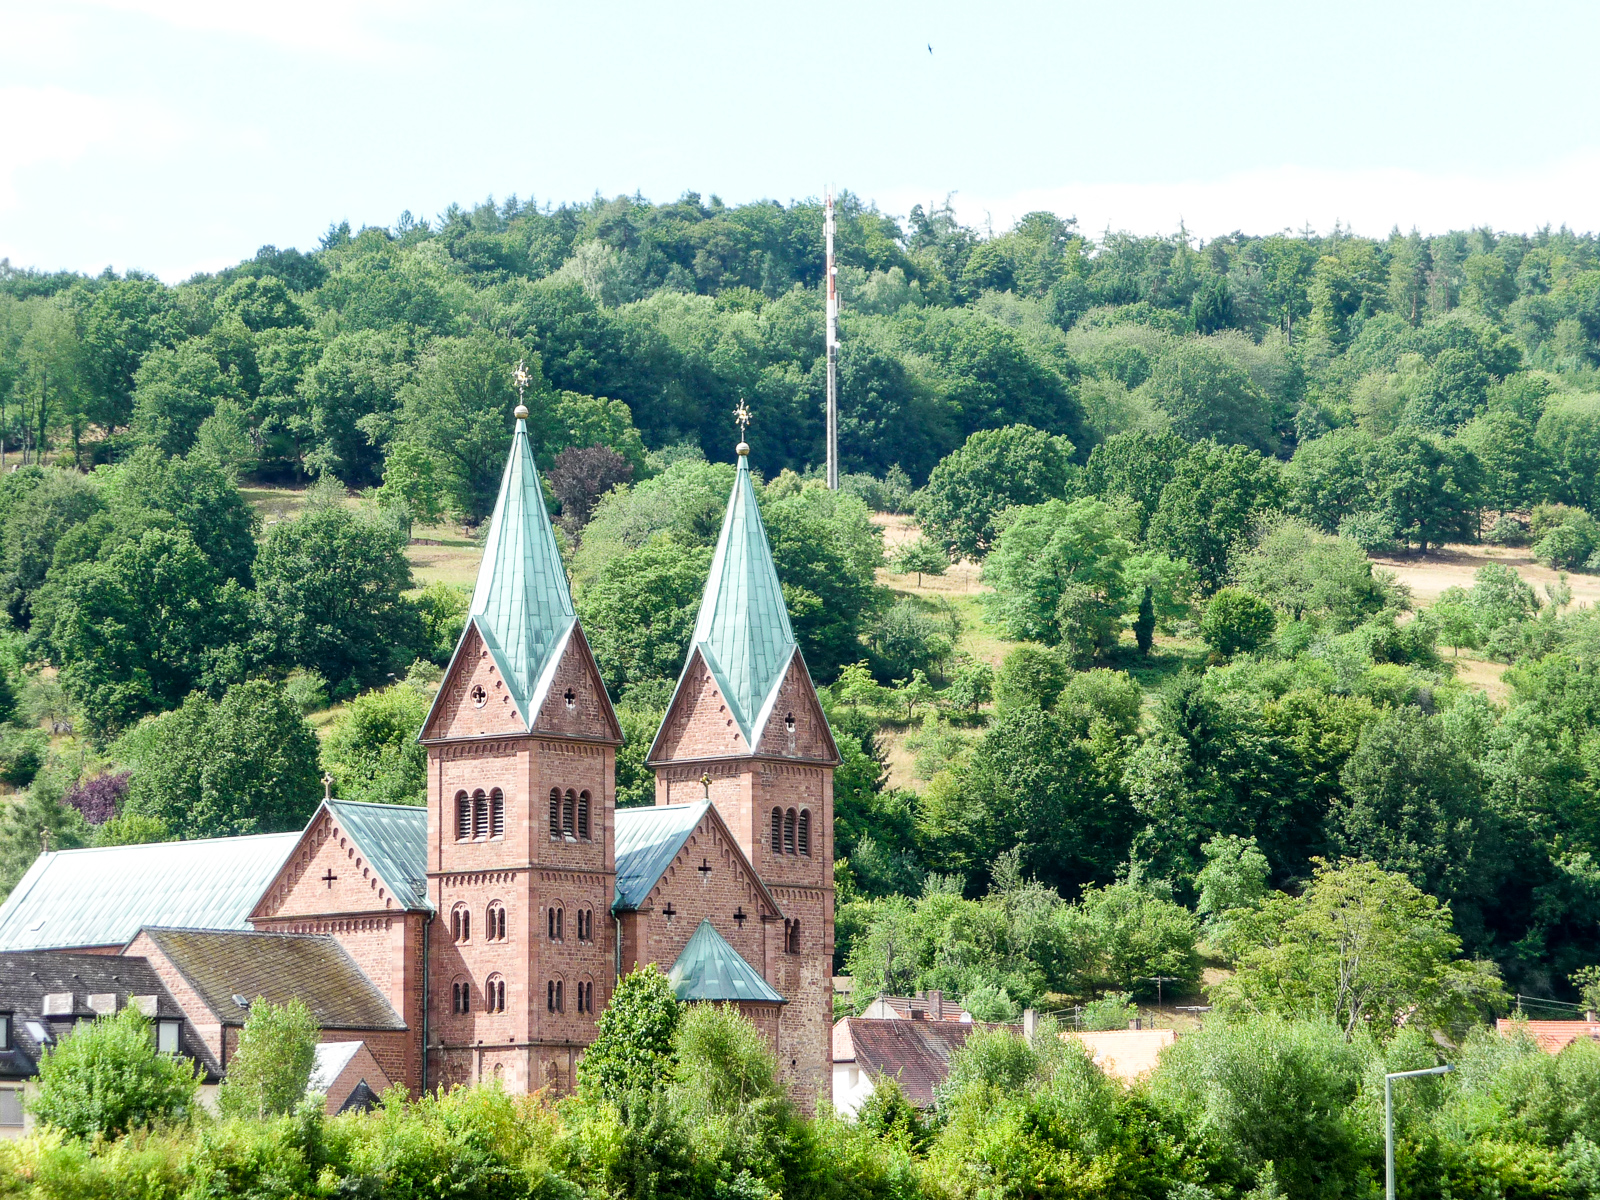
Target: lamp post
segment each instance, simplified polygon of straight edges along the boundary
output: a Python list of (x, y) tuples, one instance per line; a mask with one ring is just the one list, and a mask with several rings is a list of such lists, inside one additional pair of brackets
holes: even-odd
[(1453, 1072), (1455, 1068), (1450, 1064), (1427, 1069), (1385, 1074), (1386, 1167), (1386, 1200), (1395, 1200), (1394, 1142), (1393, 1127), (1393, 1099), (1392, 1084), (1395, 1079), (1442, 1075)]

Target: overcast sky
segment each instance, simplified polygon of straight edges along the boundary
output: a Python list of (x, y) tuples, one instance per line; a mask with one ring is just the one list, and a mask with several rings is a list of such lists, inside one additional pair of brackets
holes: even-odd
[(999, 228), (1036, 207), (1075, 217), (1086, 232), (1259, 232), (1343, 223), (1366, 235), (1401, 228), (1600, 226), (1600, 138), (1593, 59), (1600, 9), (1595, 3), (1169, 3), (769, 4), (499, 3), (486, 0), (427, 6), (407, 0), (95, 0), (0, 1), (0, 253), (21, 267), (146, 269), (172, 280), (248, 257), (261, 243), (310, 247), (331, 222), (392, 225), (403, 209), (428, 218), (449, 204), (517, 194), (555, 202), (636, 191), (658, 202), (692, 190), (732, 202), (817, 196), (830, 181), (899, 214), (952, 193), (963, 217)]

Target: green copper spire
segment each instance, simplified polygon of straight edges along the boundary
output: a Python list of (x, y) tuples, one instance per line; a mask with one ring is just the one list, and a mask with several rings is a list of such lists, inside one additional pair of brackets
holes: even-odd
[(577, 619), (547, 510), (526, 427), (527, 408), (518, 405), (512, 445), (485, 544), (485, 549), (469, 610), (469, 619), (483, 638), (526, 724), (535, 720), (551, 675)]
[(690, 654), (699, 649), (749, 747), (755, 747), (767, 716), (767, 708), (786, 672), (796, 645), (750, 475), (747, 444), (740, 442), (736, 476), (694, 630)]

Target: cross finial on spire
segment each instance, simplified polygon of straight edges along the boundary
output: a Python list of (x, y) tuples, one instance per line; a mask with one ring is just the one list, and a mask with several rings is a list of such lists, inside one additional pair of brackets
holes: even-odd
[(740, 441), (736, 449), (737, 454), (744, 457), (749, 455), (749, 447), (745, 438), (746, 431), (753, 418), (745, 401), (742, 397), (733, 413), (734, 419), (740, 428)]
[(524, 360), (519, 359), (512, 373), (512, 381), (518, 392), (519, 400), (515, 413), (516, 419), (525, 420), (529, 414), (525, 404), (525, 390), (531, 380), (529, 373), (526, 369)]
[(331, 799), (331, 789), (334, 782), (334, 779), (330, 772), (325, 774), (322, 779), (325, 790), (325, 800)]

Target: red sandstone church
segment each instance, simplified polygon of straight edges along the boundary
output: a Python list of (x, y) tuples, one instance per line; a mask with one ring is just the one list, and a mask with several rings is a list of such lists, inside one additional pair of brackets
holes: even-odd
[(831, 1092), (833, 773), (839, 755), (789, 623), (741, 442), (736, 477), (682, 676), (647, 760), (657, 775), (655, 807), (615, 808), (615, 752), (623, 737), (571, 601), (520, 409), (467, 623), (420, 737), (429, 754), (427, 809), (325, 800), (302, 833), (44, 853), (0, 908), (0, 951), (74, 950), (139, 956), (149, 962), (224, 1070), (247, 1011), (236, 999), (305, 997), (324, 1022), (324, 1041), (364, 1041), (387, 1075), (418, 1091), (494, 1078), (512, 1090), (565, 1089), (620, 976), (642, 964), (658, 964), (684, 1001), (735, 1003), (768, 1035), (796, 1100), (808, 1107)]

